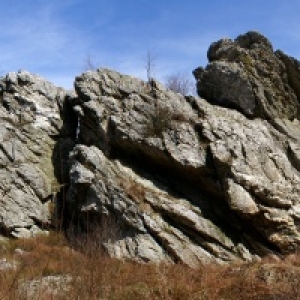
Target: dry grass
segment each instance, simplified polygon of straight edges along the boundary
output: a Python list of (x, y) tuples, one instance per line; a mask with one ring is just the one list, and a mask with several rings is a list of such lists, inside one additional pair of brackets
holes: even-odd
[(170, 128), (172, 120), (172, 113), (168, 107), (157, 105), (155, 108), (153, 115), (150, 115), (149, 118), (145, 124), (144, 133), (146, 138), (147, 137), (161, 137), (163, 133), (167, 131)]
[[(0, 271), (0, 299), (112, 299), (144, 299), (207, 299), (211, 300), (228, 299), (300, 299), (300, 264), (299, 255), (291, 256), (281, 261), (274, 260), (267, 258), (261, 262), (240, 264), (233, 264), (228, 266), (212, 265), (207, 265), (197, 269), (192, 269), (182, 265), (150, 264), (141, 264), (117, 260), (109, 258), (104, 255), (85, 255), (68, 247), (68, 243), (62, 235), (57, 234), (52, 236), (10, 242), (5, 249), (0, 250), (0, 258), (4, 257), (9, 260), (18, 262), (17, 268)], [(16, 248), (24, 250), (23, 254), (15, 253)], [(51, 280), (59, 282), (54, 284)]]
[(126, 178), (123, 178), (119, 180), (119, 184), (120, 186), (124, 191), (128, 197), (137, 203), (139, 203), (143, 202), (145, 198), (146, 190), (145, 186), (144, 186), (140, 184), (134, 180), (130, 178), (124, 179)]
[(153, 137), (161, 138), (163, 134), (173, 127), (171, 123), (180, 123), (191, 122), (189, 116), (183, 112), (177, 111), (169, 107), (160, 104), (156, 104), (155, 108), (152, 113), (148, 118), (144, 125), (144, 135), (146, 138)]

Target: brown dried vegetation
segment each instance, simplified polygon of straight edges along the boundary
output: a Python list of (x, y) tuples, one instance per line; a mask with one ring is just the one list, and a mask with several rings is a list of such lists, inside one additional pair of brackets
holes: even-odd
[[(98, 255), (93, 251), (94, 255), (85, 255), (70, 248), (65, 238), (59, 234), (55, 234), (48, 237), (40, 237), (33, 239), (21, 240), (9, 242), (0, 252), (2, 258), (17, 262), (17, 267), (0, 271), (0, 299), (123, 299), (207, 299), (211, 300), (228, 299), (300, 299), (300, 264), (299, 255), (294, 255), (280, 261), (269, 258), (264, 259), (260, 262), (228, 265), (206, 265), (194, 270), (183, 265), (149, 264), (141, 264), (108, 258), (99, 250)], [(60, 282), (55, 286), (42, 284), (42, 279), (60, 278)], [(14, 249), (23, 249), (21, 253)], [(87, 247), (94, 244), (85, 243)], [(36, 285), (28, 284), (36, 281)]]
[(172, 110), (171, 108), (166, 106), (156, 105), (154, 112), (152, 115), (150, 115), (147, 121), (144, 125), (144, 133), (145, 137), (154, 137), (161, 138), (165, 132), (166, 132), (172, 128), (172, 122), (182, 123), (191, 121), (188, 116), (181, 112), (177, 112), (173, 111)]

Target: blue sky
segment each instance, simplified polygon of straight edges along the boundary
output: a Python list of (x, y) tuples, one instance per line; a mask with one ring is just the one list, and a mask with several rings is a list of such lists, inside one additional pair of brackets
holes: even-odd
[(9, 1), (2, 0), (0, 12), (1, 27), (0, 34), (0, 74), (24, 69), (42, 76), (60, 86), (72, 88), (74, 77), (84, 71), (88, 55), (97, 67), (105, 67), (138, 77), (146, 78), (144, 59), (148, 50), (156, 56), (154, 71), (154, 76), (163, 82), (167, 75), (183, 72), (191, 74), (192, 70), (201, 65), (205, 66), (207, 62), (206, 53), (210, 43), (224, 37), (233, 38), (250, 30), (257, 30), (269, 38), (275, 49), (280, 49), (290, 55), (300, 59), (300, 0), (281, 1), (275, 0), (157, 0), (20, 0)]

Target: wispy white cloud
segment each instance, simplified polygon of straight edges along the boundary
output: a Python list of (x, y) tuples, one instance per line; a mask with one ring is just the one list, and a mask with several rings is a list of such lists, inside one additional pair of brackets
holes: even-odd
[(89, 45), (89, 39), (84, 36), (80, 31), (64, 23), (62, 19), (56, 17), (56, 14), (60, 7), (56, 5), (57, 3), (47, 4), (36, 7), (31, 7), (21, 13), (17, 10), (5, 18), (5, 30), (0, 31), (0, 39), (1, 43), (0, 52), (0, 69), (2, 73), (19, 69), (27, 69), (33, 72), (40, 72), (42, 76), (49, 77), (58, 84), (66, 84), (68, 76), (64, 77), (63, 83), (61, 75), (56, 77), (57, 70), (65, 68), (76, 69), (76, 63), (79, 67), (78, 57), (82, 57), (82, 53), (86, 52)]
[(179, 72), (191, 73), (194, 68), (207, 63), (206, 52), (211, 43), (225, 36), (233, 38), (247, 30), (256, 29), (267, 35), (271, 40), (276, 48), (280, 48), (289, 54), (300, 57), (300, 30), (300, 20), (298, 16), (300, 5), (296, 0), (292, 0), (288, 3), (277, 0), (273, 0), (272, 5), (264, 5), (258, 0), (242, 2), (238, 1), (227, 2), (221, 1), (210, 2), (192, 0), (183, 4), (179, 1), (164, 3), (158, 0), (137, 0), (133, 3), (119, 0), (53, 0), (46, 2), (43, 0), (16, 2), (12, 5), (1, 3), (0, 19), (4, 29), (0, 31), (0, 73), (4, 73), (22, 68), (39, 74), (59, 85), (70, 88), (75, 76), (84, 71), (85, 60), (89, 54), (98, 67), (109, 67), (142, 78), (146, 77), (143, 58), (148, 50), (152, 50), (158, 55), (153, 75), (163, 81), (165, 76)]

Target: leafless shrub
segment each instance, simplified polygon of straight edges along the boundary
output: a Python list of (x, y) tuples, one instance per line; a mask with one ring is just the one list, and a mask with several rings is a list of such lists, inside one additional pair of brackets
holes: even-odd
[(76, 230), (74, 226), (70, 226), (67, 232), (67, 237), (69, 242), (72, 247), (90, 257), (97, 257), (105, 255), (105, 243), (109, 243), (114, 241), (121, 237), (122, 232), (121, 227), (115, 218), (106, 216), (102, 216), (101, 220), (98, 221), (94, 220), (86, 220), (87, 224), (85, 230), (80, 231)]
[(188, 76), (187, 74), (183, 73), (178, 73), (171, 75), (166, 78), (166, 82), (165, 84), (166, 88), (173, 91), (177, 93), (179, 93), (185, 96), (189, 94), (193, 94), (195, 89), (194, 85), (192, 81)]
[(148, 119), (145, 124), (145, 126), (144, 133), (146, 137), (161, 137), (163, 132), (165, 132), (170, 126), (172, 119), (172, 113), (168, 107), (164, 107), (159, 105), (156, 105), (154, 112)]
[(85, 61), (84, 66), (84, 71), (93, 71), (97, 69), (97, 65), (91, 57), (90, 54), (88, 54)]
[(172, 108), (166, 106), (160, 105), (156, 105), (154, 110), (153, 112), (148, 118), (144, 125), (144, 133), (145, 137), (162, 137), (162, 134), (172, 127), (172, 122), (189, 122), (189, 118), (184, 113), (180, 112), (173, 111)]
[(145, 68), (146, 70), (148, 83), (150, 83), (150, 82), (153, 77), (153, 73), (155, 66), (155, 62), (157, 59), (157, 55), (151, 51), (148, 50), (144, 59), (145, 63)]

